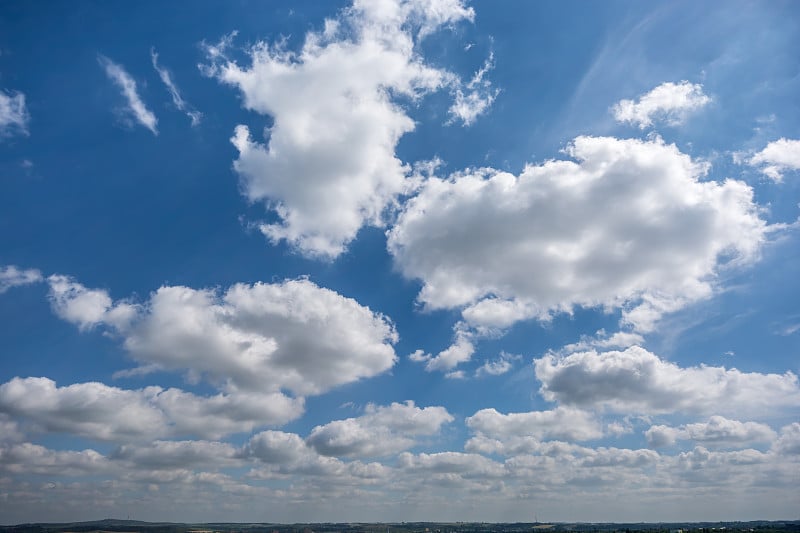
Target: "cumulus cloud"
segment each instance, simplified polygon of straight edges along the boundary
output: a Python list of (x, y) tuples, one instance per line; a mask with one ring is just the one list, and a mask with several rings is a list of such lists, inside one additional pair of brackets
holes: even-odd
[(389, 249), (402, 273), (424, 283), (418, 299), (427, 309), (460, 308), (466, 323), (476, 331), (506, 328), (522, 318), (549, 318), (554, 312), (569, 311), (575, 306), (623, 308), (624, 321), (641, 333), (653, 329), (659, 317), (712, 294), (718, 270), (732, 262), (743, 263), (756, 258), (769, 230), (754, 202), (752, 188), (735, 179), (722, 182), (703, 180), (708, 167), (658, 139), (648, 140), (578, 137), (565, 151), (578, 161), (551, 161), (526, 167), (519, 176), (491, 169), (463, 172), (444, 179), (432, 177), (425, 181), (418, 195), (407, 202), (388, 238)]
[(540, 391), (545, 399), (572, 406), (604, 408), (614, 412), (643, 414), (680, 412), (759, 415), (795, 405), (800, 401), (800, 389), (797, 376), (790, 372), (779, 374), (746, 373), (733, 368), (702, 366), (684, 368), (664, 360), (640, 347), (634, 346), (622, 351), (597, 352), (593, 350), (564, 356), (548, 354), (534, 362), (536, 377), (543, 383)]
[(100, 64), (104, 69), (109, 79), (118, 86), (127, 102), (127, 109), (132, 116), (142, 125), (151, 131), (154, 135), (158, 135), (157, 126), (157, 118), (146, 106), (138, 94), (136, 82), (124, 68), (103, 55), (98, 55), (98, 60)]
[(97, 289), (89, 289), (68, 276), (58, 275), (52, 275), (47, 278), (50, 288), (49, 297), (53, 311), (60, 318), (76, 325), (82, 330), (86, 330), (101, 324), (110, 324), (116, 327), (125, 327), (135, 316), (138, 308), (125, 302), (114, 303), (106, 290)]
[(388, 406), (367, 405), (365, 414), (360, 417), (334, 421), (314, 428), (306, 440), (318, 452), (324, 455), (344, 457), (373, 457), (386, 456), (408, 449), (417, 443), (414, 437), (438, 434), (443, 424), (451, 422), (455, 419), (442, 407), (417, 408), (411, 400), (404, 404), (394, 403)]
[(638, 101), (624, 99), (615, 104), (612, 110), (615, 118), (619, 122), (626, 122), (636, 125), (641, 129), (652, 126), (654, 121), (663, 121), (673, 126), (682, 124), (690, 114), (700, 109), (711, 102), (711, 98), (704, 94), (702, 84), (692, 84), (685, 80), (678, 83), (666, 82), (656, 87), (649, 92), (639, 97)]
[(737, 446), (744, 444), (758, 442), (771, 442), (775, 440), (777, 435), (768, 425), (755, 422), (742, 422), (715, 415), (706, 422), (687, 424), (677, 427), (662, 425), (651, 426), (645, 433), (649, 446), (655, 448), (672, 445), (679, 440), (689, 440), (708, 445), (724, 447)]
[(0, 449), (0, 469), (12, 473), (32, 473), (53, 476), (72, 476), (93, 475), (108, 473), (111, 467), (106, 457), (94, 450), (72, 451), (57, 451), (48, 449), (42, 446), (30, 443), (21, 443)]
[[(316, 478), (331, 483), (329, 490), (335, 490), (334, 486), (362, 485), (369, 480), (385, 479), (390, 469), (379, 463), (364, 463), (360, 461), (353, 461), (346, 463), (334, 457), (320, 455), (313, 447), (296, 434), (270, 430), (254, 435), (244, 446), (241, 452), (242, 457), (256, 460), (264, 465), (260, 468), (253, 469), (248, 475), (254, 479), (266, 479), (279, 478), (293, 475)], [(308, 488), (315, 491), (320, 489), (319, 484)]]
[(403, 452), (398, 457), (398, 468), (403, 471), (424, 473), (430, 475), (453, 474), (465, 478), (501, 478), (505, 473), (505, 469), (502, 463), (497, 462), (478, 454), (455, 452), (448, 452), (412, 454), (408, 452)]
[(25, 95), (19, 92), (11, 93), (0, 89), (0, 138), (8, 136), (17, 133), (28, 135), (28, 123), (30, 119), (25, 100)]
[(43, 280), (41, 272), (35, 269), (20, 269), (14, 265), (0, 266), (0, 295), (14, 287), (37, 283)]
[(170, 71), (158, 64), (158, 55), (153, 47), (151, 49), (151, 58), (152, 64), (164, 84), (167, 88), (171, 96), (173, 103), (178, 110), (182, 111), (190, 118), (192, 126), (196, 126), (201, 123), (202, 113), (194, 109), (193, 106), (184, 100), (177, 86), (172, 79)]
[[(446, 371), (451, 370), (461, 363), (470, 360), (475, 350), (473, 342), (474, 334), (462, 324), (457, 324), (453, 343), (447, 348), (441, 351), (436, 355), (428, 354), (421, 350), (417, 350), (409, 356), (410, 360), (420, 363), (425, 363), (425, 368), (427, 372), (436, 371)], [(455, 378), (461, 378), (466, 377), (462, 371), (448, 373), (448, 377)]]
[(786, 426), (781, 429), (780, 437), (776, 441), (773, 446), (773, 450), (782, 455), (793, 455), (800, 456), (800, 423), (796, 422)]
[(589, 412), (567, 407), (559, 407), (552, 410), (502, 414), (493, 408), (483, 409), (466, 419), (467, 426), (473, 431), (489, 437), (498, 439), (502, 441), (515, 437), (531, 437), (538, 440), (549, 439), (556, 439), (572, 441), (580, 441), (600, 438), (603, 434), (599, 423)]
[(154, 364), (164, 369), (185, 370), (195, 379), (206, 378), (217, 385), (230, 390), (275, 392), (285, 388), (299, 395), (319, 394), (337, 386), (380, 374), (392, 367), (396, 360), (393, 344), (399, 339), (390, 320), (353, 300), (303, 279), (275, 283), (235, 284), (223, 293), (208, 289), (199, 290), (181, 286), (163, 287), (154, 292), (136, 321), (123, 331), (125, 347), (134, 359), (146, 365)]
[(121, 389), (95, 382), (81, 383), (60, 387), (48, 378), (17, 378), (0, 385), (0, 412), (28, 422), (37, 431), (68, 433), (98, 440), (113, 441), (137, 440), (176, 435), (195, 435), (203, 437), (218, 438), (231, 433), (252, 431), (256, 427), (281, 424), (298, 417), (303, 411), (302, 399), (291, 399), (279, 393), (224, 395), (202, 397), (176, 388), (164, 389), (155, 386), (134, 390)]
[(752, 166), (760, 167), (760, 171), (769, 178), (776, 182), (782, 181), (784, 172), (800, 170), (800, 140), (794, 140), (783, 138), (778, 140), (771, 142), (762, 150), (754, 155), (747, 162)]
[(240, 451), (229, 443), (210, 441), (167, 441), (157, 440), (145, 445), (138, 445), (126, 444), (116, 449), (109, 457), (115, 461), (124, 461), (138, 469), (156, 470), (161, 469), (201, 469), (206, 470), (229, 466), (241, 466)]
[(422, 95), (460, 82), (452, 73), (426, 65), (416, 45), (426, 36), (442, 26), (473, 18), (473, 12), (457, 0), (432, 3), (416, 1), (355, 2), (335, 19), (329, 19), (321, 32), (309, 32), (299, 52), (287, 51), (283, 44), (257, 43), (249, 49), (250, 65), (245, 67), (225, 58), (224, 46), (209, 49), (210, 66), (203, 70), (241, 91), (245, 108), (273, 117), (264, 142), (253, 138), (248, 126), (237, 125), (232, 141), (240, 155), (233, 165), (241, 179), (243, 193), (252, 202), (262, 202), (277, 214), (281, 222), (261, 225), (261, 230), (272, 242), (285, 241), (307, 255), (328, 258), (339, 256), (363, 225), (383, 226), (383, 211), (415, 183), (407, 178), (411, 169), (397, 158), (394, 151), (400, 137), (414, 129), (414, 123), (400, 105), (399, 100), (417, 99)]

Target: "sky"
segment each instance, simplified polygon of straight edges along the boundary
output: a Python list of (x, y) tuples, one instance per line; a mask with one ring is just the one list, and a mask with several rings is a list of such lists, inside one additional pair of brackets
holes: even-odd
[(800, 99), (800, 5), (795, 2), (490, 2), (398, 0), (235, 2), (4, 2), (0, 7), (0, 524), (117, 518), (159, 521), (650, 521), (800, 519)]

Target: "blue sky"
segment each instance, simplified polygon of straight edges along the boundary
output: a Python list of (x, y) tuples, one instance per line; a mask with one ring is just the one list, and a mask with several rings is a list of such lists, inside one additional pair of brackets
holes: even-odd
[(0, 523), (127, 517), (181, 521), (624, 521), (796, 519), (800, 468), (800, 340), (798, 206), (800, 202), (800, 11), (795, 3), (483, 2), (386, 0), (380, 2), (78, 3), (39, 8), (19, 2), (0, 10)]

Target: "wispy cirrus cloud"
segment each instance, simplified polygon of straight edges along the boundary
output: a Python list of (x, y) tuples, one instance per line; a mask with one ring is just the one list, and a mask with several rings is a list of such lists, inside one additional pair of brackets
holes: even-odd
[(104, 69), (107, 76), (121, 91), (123, 96), (126, 100), (127, 106), (127, 111), (142, 125), (151, 131), (154, 135), (158, 135), (157, 124), (158, 120), (153, 112), (148, 109), (137, 92), (137, 85), (135, 81), (123, 67), (102, 55), (98, 55), (98, 61)]
[(25, 95), (20, 92), (10, 93), (4, 90), (0, 90), (0, 138), (17, 133), (28, 135), (28, 124), (30, 117), (26, 105)]
[(190, 118), (192, 127), (199, 125), (202, 119), (202, 113), (196, 110), (183, 98), (168, 69), (158, 64), (158, 55), (154, 48), (150, 49), (152, 65), (159, 75), (160, 78), (167, 88), (171, 96), (173, 103), (178, 110), (182, 111)]

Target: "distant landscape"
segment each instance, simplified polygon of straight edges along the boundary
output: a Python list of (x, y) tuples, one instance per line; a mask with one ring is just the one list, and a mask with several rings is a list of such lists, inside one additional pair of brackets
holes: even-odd
[(177, 523), (106, 519), (98, 521), (63, 523), (37, 523), (8, 526), (0, 526), (0, 533), (12, 532), (17, 533), (39, 532), (56, 533), (140, 533), (351, 533), (479, 533), (566, 532), (673, 533), (710, 533), (714, 532), (737, 533), (787, 533), (800, 532), (800, 520), (782, 521), (639, 523), (499, 523), (467, 522), (412, 522), (390, 523), (306, 523), (284, 524), (262, 523)]

